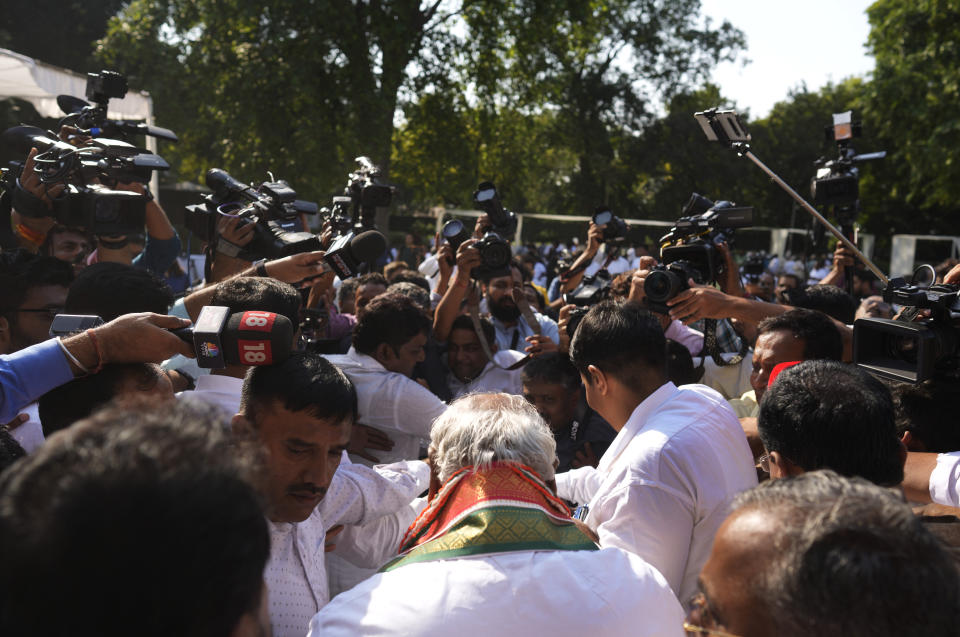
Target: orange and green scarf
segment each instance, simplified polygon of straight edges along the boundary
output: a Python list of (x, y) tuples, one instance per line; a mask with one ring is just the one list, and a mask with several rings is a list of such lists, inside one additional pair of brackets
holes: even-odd
[(597, 546), (573, 523), (568, 506), (552, 494), (533, 469), (516, 463), (496, 462), (488, 469), (477, 471), (472, 467), (465, 467), (449, 478), (429, 505), (407, 530), (400, 547), (400, 555), (382, 568), (383, 573), (411, 563), (505, 552), (543, 550), (598, 550)]

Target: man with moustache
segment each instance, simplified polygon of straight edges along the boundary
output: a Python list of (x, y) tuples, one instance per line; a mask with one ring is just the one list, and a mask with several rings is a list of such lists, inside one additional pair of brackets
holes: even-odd
[(521, 267), (515, 262), (511, 262), (510, 275), (491, 278), (485, 285), (485, 299), (495, 331), (498, 349), (503, 350), (509, 349), (520, 351), (531, 347), (530, 353), (538, 353), (548, 339), (553, 344), (559, 343), (559, 329), (555, 321), (533, 310), (534, 316), (540, 327), (540, 337), (536, 336), (532, 328), (521, 316), (521, 312), (514, 299), (514, 289), (522, 286), (523, 280)]

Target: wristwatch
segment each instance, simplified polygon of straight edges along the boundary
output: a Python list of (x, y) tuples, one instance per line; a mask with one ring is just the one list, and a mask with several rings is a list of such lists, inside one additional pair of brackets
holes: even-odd
[(267, 259), (263, 258), (252, 263), (255, 269), (258, 276), (263, 277), (270, 277), (266, 269), (266, 265)]

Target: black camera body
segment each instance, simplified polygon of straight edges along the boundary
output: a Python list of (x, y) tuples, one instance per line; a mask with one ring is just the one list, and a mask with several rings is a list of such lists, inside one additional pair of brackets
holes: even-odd
[(614, 246), (622, 245), (626, 239), (628, 228), (626, 223), (620, 218), (613, 214), (609, 207), (605, 206), (599, 206), (595, 211), (592, 218), (594, 224), (598, 226), (604, 226), (603, 237), (602, 235), (601, 242)]
[(205, 204), (187, 206), (184, 218), (185, 224), (192, 232), (208, 243), (217, 240), (217, 222), (220, 216), (235, 216), (241, 218), (245, 223), (254, 224), (254, 237), (248, 244), (242, 247), (232, 256), (249, 261), (265, 258), (272, 259), (320, 249), (320, 241), (316, 235), (300, 230), (299, 214), (316, 214), (317, 207), (315, 203), (296, 199), (296, 192), (283, 180), (262, 183), (256, 186), (248, 186), (238, 181), (221, 169), (214, 168), (207, 172), (206, 183), (214, 192), (204, 198)]
[(606, 269), (602, 269), (594, 274), (585, 276), (576, 289), (563, 295), (563, 301), (565, 305), (575, 305), (568, 315), (566, 330), (569, 337), (572, 338), (580, 322), (592, 306), (610, 297), (612, 277)]
[(352, 199), (348, 197), (340, 197), (333, 197), (331, 207), (327, 208), (322, 208), (320, 212), (326, 222), (329, 222), (334, 233), (335, 238), (350, 233), (354, 226), (351, 209), (352, 205)]
[(734, 229), (752, 226), (752, 207), (736, 207), (734, 203), (727, 201), (714, 202), (694, 192), (683, 209), (683, 215), (661, 240), (661, 263), (644, 281), (645, 304), (653, 311), (664, 313), (668, 311), (667, 301), (689, 287), (688, 278), (700, 284), (714, 284), (725, 270), (725, 262), (717, 246), (721, 242), (731, 242)]
[(915, 321), (868, 318), (858, 319), (854, 325), (854, 363), (881, 379), (917, 383), (930, 379), (960, 381), (960, 332), (957, 328), (957, 320), (960, 316), (960, 285), (938, 284), (923, 287), (907, 283), (903, 278), (891, 279), (882, 296), (887, 302), (930, 312), (930, 317)]
[(487, 282), (494, 278), (510, 275), (510, 265), (512, 254), (510, 243), (495, 232), (487, 232), (474, 246), (480, 253), (482, 264), (474, 268), (471, 272), (471, 277), (481, 281)]
[(495, 233), (508, 242), (512, 240), (516, 233), (518, 222), (516, 214), (504, 208), (500, 200), (499, 194), (494, 183), (490, 181), (480, 182), (477, 189), (473, 194), (474, 203), (487, 214), (491, 224), (489, 231)]

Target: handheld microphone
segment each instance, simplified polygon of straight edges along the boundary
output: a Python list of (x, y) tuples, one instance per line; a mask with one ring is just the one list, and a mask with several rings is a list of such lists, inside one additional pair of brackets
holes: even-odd
[(229, 365), (269, 365), (282, 362), (290, 356), (294, 330), (290, 321), (286, 316), (264, 311), (245, 311), (231, 314), (229, 308), (221, 306), (204, 306), (194, 326), (172, 330), (180, 338), (193, 346), (199, 368), (221, 369)]
[(373, 263), (383, 254), (387, 246), (386, 236), (376, 230), (367, 230), (355, 236), (351, 231), (335, 240), (324, 256), (325, 264), (342, 280), (355, 276), (358, 272), (362, 263)]

